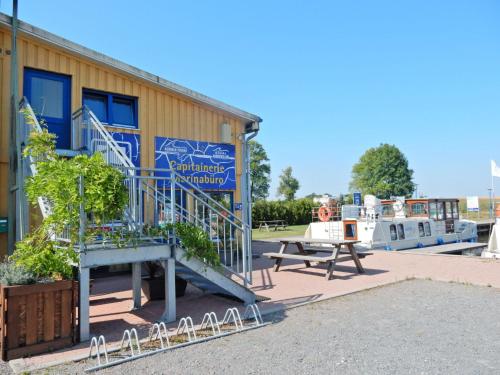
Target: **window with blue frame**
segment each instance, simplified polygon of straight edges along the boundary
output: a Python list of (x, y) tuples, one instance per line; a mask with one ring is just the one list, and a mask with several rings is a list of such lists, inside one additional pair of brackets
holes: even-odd
[(103, 123), (114, 126), (138, 128), (138, 111), (137, 98), (122, 95), (103, 92), (93, 90), (83, 89), (83, 104), (87, 106), (96, 116)]

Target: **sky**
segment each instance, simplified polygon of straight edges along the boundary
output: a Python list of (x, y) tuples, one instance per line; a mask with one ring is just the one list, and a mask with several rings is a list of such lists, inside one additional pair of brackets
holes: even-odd
[[(100, 1), (19, 0), (19, 18), (73, 41), (260, 116), (264, 119), (257, 140), (263, 144), (271, 161), (272, 173), (271, 198), (275, 198), (279, 173), (289, 165), (302, 185), (297, 195), (302, 196), (313, 192), (337, 194), (348, 190), (352, 167), (366, 149), (385, 143), (397, 145), (407, 157), (419, 192), (429, 196), (458, 197), (469, 195), (487, 196), (490, 183), (490, 159), (500, 160), (500, 4), (497, 0), (319, 1), (270, 0), (234, 1), (201, 0), (165, 1)], [(11, 14), (11, 0), (0, 0), (0, 11)], [(500, 192), (500, 179), (496, 179), (497, 192)]]

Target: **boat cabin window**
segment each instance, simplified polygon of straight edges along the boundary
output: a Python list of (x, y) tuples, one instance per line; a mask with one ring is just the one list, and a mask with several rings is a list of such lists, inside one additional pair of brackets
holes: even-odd
[(446, 219), (453, 219), (453, 212), (452, 203), (451, 201), (447, 201), (445, 204), (446, 210)]
[(396, 226), (393, 224), (391, 224), (390, 227), (390, 232), (391, 240), (394, 241), (398, 239), (397, 236)]
[(427, 236), (431, 236), (431, 229), (430, 224), (429, 222), (425, 222), (424, 225), (425, 231), (425, 235)]
[(444, 220), (446, 216), (445, 215), (445, 209), (444, 202), (437, 202), (437, 220)]
[(429, 217), (433, 219), (437, 219), (437, 204), (436, 202), (432, 202), (430, 203), (429, 204)]
[(411, 214), (415, 216), (427, 216), (428, 212), (427, 211), (427, 205), (424, 203), (414, 203), (412, 204), (411, 205)]
[(453, 212), (453, 219), (459, 219), (459, 206), (458, 202), (452, 202)]
[(357, 225), (356, 221), (345, 221), (344, 224), (344, 239), (349, 240), (357, 240)]
[(424, 223), (420, 222), (418, 224), (419, 236), (421, 237), (425, 237)]
[(394, 217), (394, 209), (392, 203), (390, 204), (383, 204), (382, 207), (382, 216), (389, 217)]
[(399, 240), (404, 240), (405, 238), (405, 233), (403, 224), (398, 224), (398, 234)]

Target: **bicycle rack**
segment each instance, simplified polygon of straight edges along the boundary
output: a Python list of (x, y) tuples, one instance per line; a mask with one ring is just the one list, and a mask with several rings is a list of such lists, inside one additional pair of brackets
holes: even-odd
[(211, 328), (213, 332), (213, 336), (215, 336), (219, 334), (221, 334), (220, 326), (216, 315), (214, 312), (209, 312), (211, 313), (206, 313), (203, 318), (200, 328), (202, 330)]
[(243, 315), (243, 320), (247, 320), (251, 318), (250, 314), (252, 314), (255, 321), (255, 325), (257, 326), (263, 324), (263, 319), (259, 308), (257, 304), (250, 304), (252, 305), (248, 305)]
[(109, 362), (105, 338), (102, 334), (97, 339), (95, 336), (91, 339), (89, 355), (89, 359), (92, 358), (92, 350), (95, 346), (96, 352), (97, 362), (100, 367), (101, 364), (101, 353), (100, 348), (102, 344), (104, 359), (105, 357), (105, 363), (108, 364)]
[[(204, 315), (198, 330), (211, 330), (213, 334), (208, 336), (201, 334), (198, 338), (192, 318), (188, 316), (180, 319), (176, 333), (169, 335), (165, 322), (160, 322), (156, 323), (151, 326), (146, 342), (150, 344), (154, 341), (159, 340), (160, 347), (152, 349), (146, 345), (142, 352), (136, 328), (124, 330), (120, 346), (109, 352), (121, 352), (125, 349), (130, 349), (130, 355), (115, 360), (109, 361), (108, 352), (104, 336), (93, 337), (90, 344), (90, 349), (89, 358), (93, 358), (92, 354), (95, 346), (95, 354), (97, 358), (97, 365), (86, 369), (85, 372), (93, 372), (133, 360), (169, 350), (178, 347), (182, 347), (230, 335), (247, 330), (251, 330), (269, 323), (264, 323), (259, 307), (255, 304), (247, 305), (242, 319), (238, 308), (232, 307), (227, 309), (222, 320), (218, 320), (217, 315), (213, 312), (209, 312)], [(171, 345), (170, 336), (187, 334), (187, 341), (177, 344)], [(137, 350), (134, 349), (134, 344), (137, 345)], [(104, 364), (101, 360), (102, 356), (104, 359)], [(234, 324), (235, 329), (230, 328)]]
[(134, 337), (137, 345), (138, 354), (141, 354), (140, 343), (139, 341), (137, 332), (135, 328), (133, 328), (130, 330), (126, 329), (123, 334), (120, 346), (120, 350), (122, 350), (125, 348), (130, 347), (131, 353), (132, 358), (136, 355), (134, 351), (133, 339)]
[(164, 344), (163, 337), (165, 337), (167, 345), (167, 347), (170, 347), (170, 343), (168, 333), (166, 326), (164, 322), (159, 322), (161, 323), (155, 323), (150, 330), (149, 337), (148, 341), (151, 342), (158, 339), (160, 340), (161, 349), (165, 348)]
[[(188, 337), (188, 341), (190, 342), (197, 339), (192, 319), (190, 316), (183, 318), (179, 321), (179, 323), (177, 331), (177, 336), (183, 334), (185, 330), (186, 332)], [(191, 333), (193, 334), (193, 338), (192, 339)]]
[(243, 326), (239, 312), (238, 308), (232, 307), (234, 308), (228, 308), (221, 323), (219, 324), (222, 326), (225, 324), (230, 324), (232, 317), (232, 321), (235, 325), (235, 330), (237, 331), (243, 328)]

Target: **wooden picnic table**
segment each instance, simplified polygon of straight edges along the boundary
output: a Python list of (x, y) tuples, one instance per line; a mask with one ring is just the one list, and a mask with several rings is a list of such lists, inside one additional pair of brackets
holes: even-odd
[(280, 226), (282, 229), (286, 229), (287, 225), (286, 221), (284, 220), (264, 220), (262, 221), (258, 221), (259, 225), (259, 231), (261, 231), (263, 227), (264, 228), (268, 231), (269, 231), (269, 227), (274, 227), (275, 232)]
[[(365, 273), (359, 258), (363, 258), (367, 255), (371, 255), (371, 253), (358, 254), (353, 245), (361, 241), (353, 240), (337, 240), (289, 237), (277, 239), (281, 242), (281, 247), (279, 253), (264, 253), (263, 255), (271, 259), (276, 259), (274, 271), (278, 272), (283, 259), (292, 259), (304, 261), (306, 267), (311, 267), (311, 262), (323, 263), (327, 264), (326, 279), (331, 280), (336, 263), (351, 260), (355, 263), (358, 273)], [(284, 253), (290, 244), (295, 244), (298, 250), (296, 254)], [(325, 257), (313, 256), (317, 253), (327, 253), (331, 255)], [(346, 253), (349, 256), (338, 257)], [(324, 246), (328, 244), (331, 248)], [(348, 250), (342, 250), (343, 247)]]

